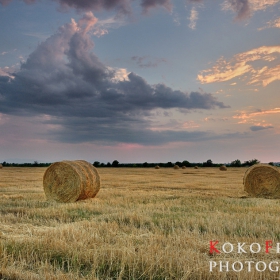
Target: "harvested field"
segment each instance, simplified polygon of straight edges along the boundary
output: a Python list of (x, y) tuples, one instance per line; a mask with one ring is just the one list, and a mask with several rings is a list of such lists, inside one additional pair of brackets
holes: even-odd
[[(266, 263), (279, 260), (279, 254), (275, 252), (276, 243), (280, 242), (279, 209), (280, 201), (276, 199), (247, 198), (243, 190), (243, 178), (246, 168), (228, 168), (226, 172), (222, 172), (217, 168), (189, 168), (177, 170), (170, 168), (161, 168), (155, 172), (154, 168), (97, 168), (101, 179), (101, 188), (95, 198), (64, 204), (46, 201), (42, 181), (46, 168), (2, 168), (0, 176), (0, 279), (21, 279), (25, 280), (40, 279), (150, 279), (202, 279), (279, 279), (279, 272), (273, 272), (268, 269), (260, 273), (252, 266), (251, 272), (245, 269), (238, 271), (221, 272), (217, 269), (209, 272), (209, 261), (227, 261), (231, 262), (262, 261)], [(249, 245), (258, 242), (262, 247), (259, 253), (239, 253), (235, 250), (231, 253), (209, 254), (209, 244), (211, 240), (219, 240), (217, 248), (221, 249), (221, 243), (230, 242), (236, 249), (238, 243), (246, 243), (243, 248), (248, 251)], [(273, 244), (270, 254), (265, 253), (265, 240), (271, 240)]]

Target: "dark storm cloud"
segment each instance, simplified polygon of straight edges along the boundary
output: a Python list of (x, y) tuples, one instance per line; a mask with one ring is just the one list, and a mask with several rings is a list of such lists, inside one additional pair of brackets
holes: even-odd
[[(74, 21), (61, 27), (55, 34), (39, 45), (36, 49), (21, 66), (20, 70), (13, 74), (13, 78), (7, 77), (0, 77), (0, 112), (12, 115), (46, 115), (50, 116), (49, 124), (60, 126), (59, 133), (50, 130), (48, 134), (64, 141), (97, 141), (101, 140), (116, 141), (140, 141), (145, 144), (144, 137), (150, 138), (149, 143), (155, 139), (164, 142), (174, 139), (166, 132), (153, 132), (150, 128), (149, 116), (154, 109), (202, 109), (227, 108), (210, 93), (192, 92), (188, 93), (173, 89), (163, 84), (149, 85), (146, 80), (134, 73), (130, 73), (123, 79), (116, 79), (117, 71), (112, 68), (106, 67), (92, 51), (94, 44), (86, 32), (98, 21), (91, 13), (87, 13), (78, 23)], [(201, 136), (201, 134), (183, 133), (176, 132), (174, 135), (191, 139)]]
[[(125, 123), (121, 126), (115, 125), (114, 120), (110, 128), (106, 121), (98, 124), (92, 119), (92, 126), (84, 126), (84, 124), (79, 118), (76, 122), (69, 119), (63, 126), (63, 130), (56, 133), (58, 134), (52, 134), (56, 140), (68, 143), (93, 142), (99, 142), (104, 144), (119, 143), (128, 143), (146, 145), (159, 145), (171, 142), (191, 142), (207, 140), (214, 136), (210, 133), (198, 131), (194, 132), (182, 131), (174, 131), (170, 130), (162, 131), (154, 131), (145, 127), (143, 121), (138, 121), (136, 120), (128, 122), (125, 127)], [(72, 132), (76, 130), (76, 134)]]
[(273, 128), (273, 126), (251, 126), (250, 129), (252, 131), (258, 131), (268, 129)]
[[(63, 119), (63, 123), (62, 129), (55, 131), (51, 131), (50, 134), (53, 140), (59, 141), (65, 143), (70, 143), (93, 142), (100, 143), (104, 145), (110, 145), (116, 143), (125, 143), (145, 145), (160, 145), (172, 142), (195, 142), (222, 139), (240, 139), (248, 136), (245, 134), (239, 133), (235, 133), (219, 135), (211, 132), (199, 131), (184, 131), (164, 130), (162, 131), (149, 129), (149, 124), (142, 119), (136, 118), (132, 118), (130, 119), (126, 117), (120, 123), (121, 117), (117, 120), (108, 117), (107, 120), (105, 115), (104, 118), (88, 118), (84, 120), (80, 118), (72, 117)], [(62, 124), (61, 120), (57, 120), (57, 124), (61, 125)], [(56, 124), (55, 120), (48, 123)], [(111, 125), (107, 125), (109, 121)]]

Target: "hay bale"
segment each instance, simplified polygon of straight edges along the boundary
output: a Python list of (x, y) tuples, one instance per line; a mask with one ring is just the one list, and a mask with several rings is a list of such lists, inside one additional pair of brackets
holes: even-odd
[(221, 165), (219, 168), (219, 170), (223, 171), (227, 171), (227, 167), (225, 165)]
[(160, 166), (156, 165), (155, 168), (156, 169), (160, 169)]
[(0, 165), (0, 169), (4, 168), (3, 167), (1, 163)]
[(172, 168), (176, 169), (180, 169), (181, 168), (177, 165), (173, 165), (175, 166)]
[(74, 202), (78, 200), (82, 200), (87, 198), (91, 198), (95, 197), (98, 192), (100, 188), (100, 178), (97, 169), (91, 164), (83, 160), (78, 160), (74, 161), (64, 161), (53, 163), (45, 172), (43, 178), (43, 185), (45, 193), (47, 200), (53, 200), (59, 202)]
[(182, 166), (182, 169), (186, 169), (186, 166)]
[(194, 169), (198, 169), (198, 166), (195, 166)]
[(258, 197), (271, 198), (280, 198), (280, 173), (278, 168), (267, 164), (255, 164), (246, 170), (245, 174), (243, 179), (244, 189), (250, 196)]

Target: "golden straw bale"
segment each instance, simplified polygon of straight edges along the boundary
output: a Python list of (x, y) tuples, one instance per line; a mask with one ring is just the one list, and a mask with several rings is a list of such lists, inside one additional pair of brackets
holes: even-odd
[(83, 160), (78, 160), (74, 161), (64, 161), (53, 163), (45, 172), (43, 179), (43, 185), (45, 193), (47, 200), (53, 200), (59, 202), (74, 202), (78, 200), (82, 200), (87, 198), (91, 198), (95, 197), (98, 192), (100, 188), (100, 178), (97, 169), (91, 164)]
[(280, 198), (280, 175), (279, 168), (265, 164), (255, 164), (246, 170), (243, 178), (244, 190), (251, 196), (255, 197), (274, 198)]
[(198, 166), (195, 166), (194, 169), (198, 169)]
[(160, 166), (156, 165), (155, 168), (156, 169), (160, 169)]
[(180, 169), (181, 168), (177, 165), (173, 165), (175, 166), (172, 168), (176, 169)]
[(222, 171), (227, 171), (227, 167), (224, 165), (222, 165), (218, 168)]
[(182, 166), (182, 169), (186, 169), (186, 166)]

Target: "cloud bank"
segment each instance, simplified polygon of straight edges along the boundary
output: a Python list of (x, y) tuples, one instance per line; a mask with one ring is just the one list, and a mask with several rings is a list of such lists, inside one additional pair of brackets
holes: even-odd
[(155, 109), (183, 109), (187, 110), (202, 109), (227, 108), (227, 106), (220, 102), (210, 93), (193, 92), (188, 93), (173, 89), (163, 84), (150, 85), (145, 79), (133, 73), (129, 73), (124, 69), (115, 69), (102, 63), (92, 51), (94, 44), (89, 35), (89, 31), (94, 28), (98, 21), (90, 11), (77, 22), (73, 20), (60, 28), (57, 32), (42, 43), (30, 54), (26, 62), (22, 63), (20, 70), (0, 77), (0, 112), (7, 115), (30, 116), (48, 116), (42, 121), (42, 125), (48, 125), (47, 135), (55, 140), (75, 142), (98, 141), (140, 143), (144, 144), (157, 142), (180, 141), (191, 141), (208, 135), (202, 132), (192, 132), (152, 131), (151, 126), (151, 118)]
[[(109, 11), (115, 10), (119, 14), (127, 15), (132, 13), (132, 3), (135, 1), (129, 0), (62, 0), (53, 0), (59, 3), (60, 10), (64, 11), (68, 9), (73, 9), (84, 12), (89, 11), (95, 12), (104, 10)], [(242, 20), (250, 18), (255, 11), (265, 10), (269, 7), (279, 4), (279, 0), (224, 0), (222, 3), (222, 9), (226, 11), (231, 11), (236, 14), (235, 19), (238, 20)], [(142, 8), (142, 13), (146, 14), (152, 9), (159, 8), (163, 8), (170, 12), (172, 12), (174, 0), (139, 0), (137, 1)], [(204, 0), (188, 0), (186, 1), (193, 4), (197, 3), (201, 4), (204, 3)], [(8, 5), (13, 0), (0, 0), (0, 4), (4, 5)], [(25, 3), (30, 4), (34, 3), (38, 0), (24, 0)], [(193, 10), (191, 17), (194, 18), (194, 12)]]

